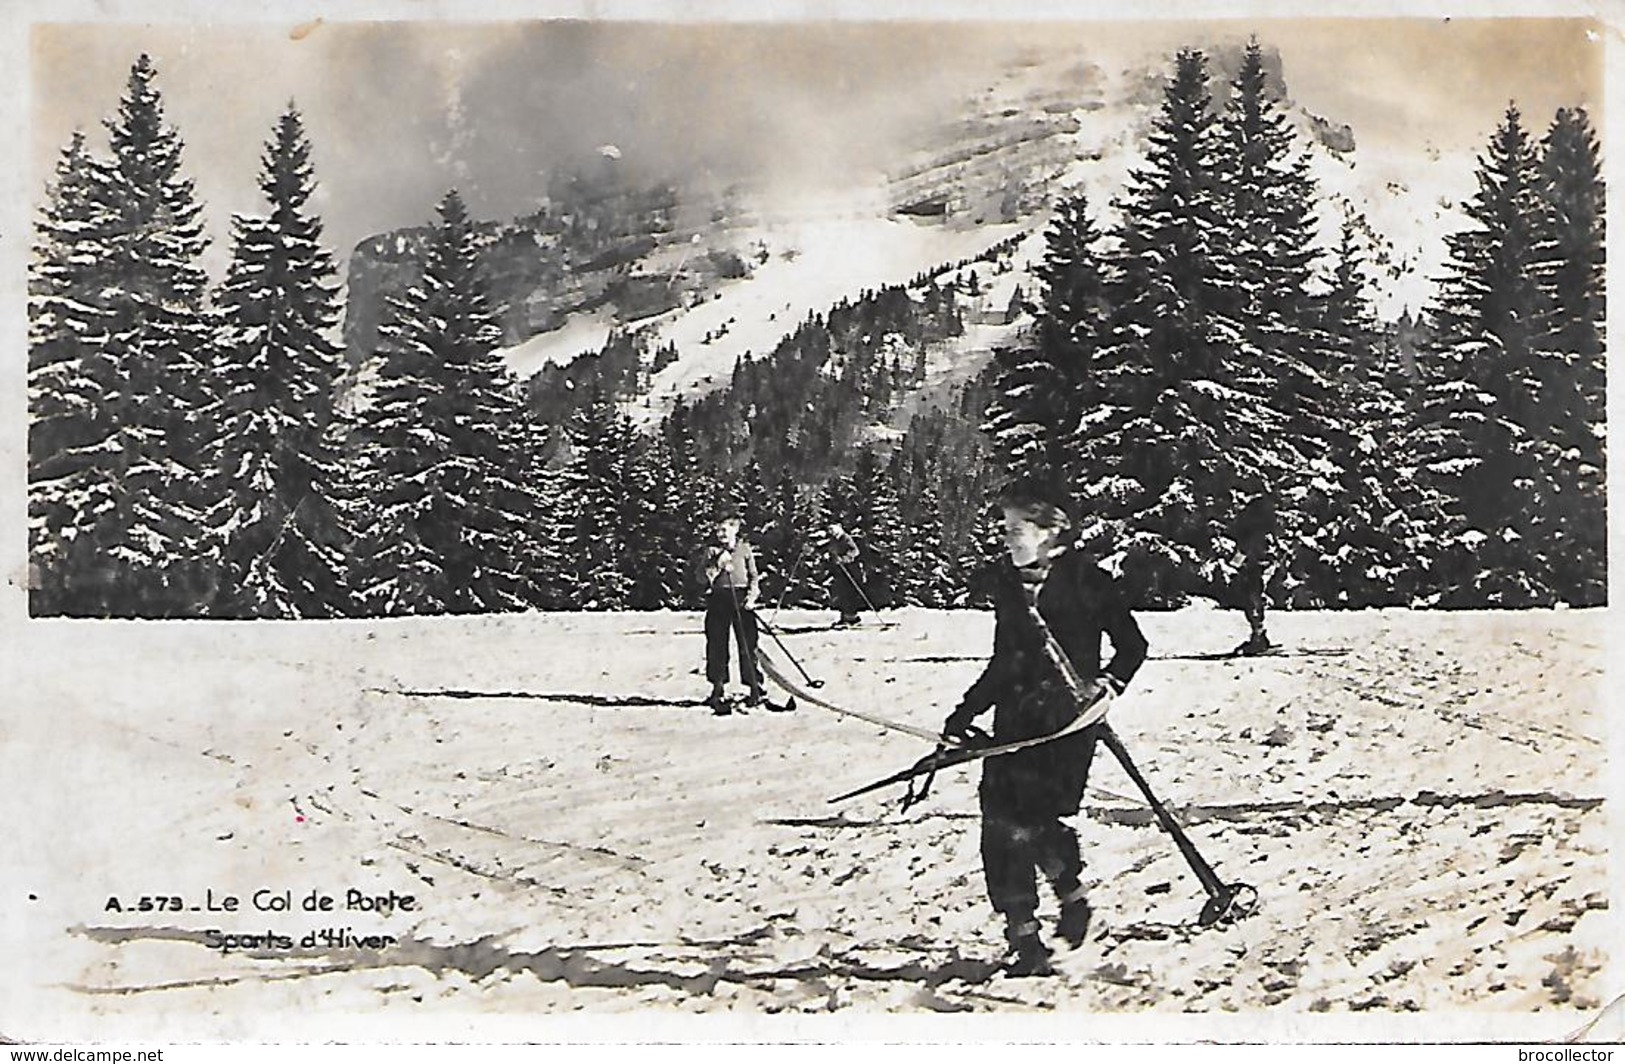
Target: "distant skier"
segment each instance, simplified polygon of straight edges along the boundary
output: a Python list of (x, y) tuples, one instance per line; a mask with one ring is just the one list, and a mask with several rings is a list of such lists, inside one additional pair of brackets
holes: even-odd
[(838, 522), (829, 524), (827, 550), (830, 561), (830, 574), (834, 603), (840, 614), (837, 625), (843, 627), (858, 624), (865, 597), (858, 573), (858, 547), (852, 536)]
[[(966, 739), (977, 716), (994, 708), (992, 740), (1000, 744), (1054, 733), (1076, 717), (1080, 707), (1047, 654), (1044, 633), (1029, 609), (1032, 603), (1084, 683), (1098, 691), (1122, 692), (1145, 659), (1146, 643), (1113, 578), (1066, 547), (1071, 521), (1064, 509), (1043, 493), (1016, 488), (1001, 497), (1008, 559), (995, 566), (991, 580), (995, 614), (994, 646), (988, 665), (944, 724), (945, 738)], [(1047, 975), (1051, 953), (1038, 932), (1036, 872), (1042, 870), (1061, 905), (1057, 934), (1074, 948), (1083, 943), (1092, 913), (1080, 881), (1082, 863), (1076, 834), (1060, 818), (1077, 814), (1099, 734), (1093, 725), (1069, 736), (984, 761), (980, 790), (982, 866), (992, 907), (1006, 919), (1006, 938), (1014, 955), (1005, 969), (1012, 975)], [(1101, 635), (1110, 637), (1114, 657), (1101, 668)]]
[(1267, 493), (1261, 493), (1250, 500), (1240, 509), (1233, 524), (1232, 533), (1237, 545), (1237, 559), (1238, 569), (1231, 595), (1232, 604), (1238, 603), (1249, 625), (1249, 636), (1234, 652), (1240, 655), (1261, 655), (1274, 647), (1265, 630), (1266, 588), (1266, 565), (1275, 528), (1275, 511), (1272, 497)]
[(704, 627), (706, 639), (706, 674), (712, 688), (706, 703), (719, 711), (726, 710), (725, 689), (729, 673), (729, 640), (731, 634), (738, 644), (740, 680), (750, 688), (746, 705), (760, 705), (765, 697), (757, 664), (758, 627), (754, 611), (759, 601), (758, 571), (752, 547), (740, 536), (742, 522), (736, 517), (727, 516), (717, 522), (714, 541), (702, 553), (700, 574), (707, 587)]

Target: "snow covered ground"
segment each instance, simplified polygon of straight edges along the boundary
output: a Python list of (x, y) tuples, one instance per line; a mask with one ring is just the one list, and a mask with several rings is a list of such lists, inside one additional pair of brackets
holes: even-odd
[[(10, 847), (0, 982), (0, 1036), (29, 1039), (629, 1037), (644, 1033), (854, 1036), (881, 1022), (914, 1037), (966, 1037), (992, 1018), (1058, 1037), (1149, 1037), (1141, 1014), (1158, 1013), (1155, 1038), (1564, 1038), (1621, 991), (1608, 809), (1603, 613), (1283, 613), (1270, 625), (1289, 653), (1250, 661), (1211, 658), (1245, 634), (1239, 616), (1198, 608), (1143, 617), (1153, 656), (1111, 716), (1124, 742), (1222, 877), (1257, 887), (1259, 913), (1223, 930), (1195, 930), (1201, 888), (1104, 750), (1078, 820), (1097, 916), (1088, 941), (1050, 979), (1011, 980), (995, 973), (1002, 937), (981, 893), (973, 769), (944, 773), (926, 804), (901, 814), (895, 789), (832, 806), (829, 797), (900, 769), (928, 749), (920, 740), (817, 709), (718, 717), (697, 704), (702, 639), (695, 614), (524, 615), (378, 622), (221, 624), (31, 623), (13, 645), (27, 680), (12, 686), (0, 750)], [(991, 636), (989, 614), (901, 610), (893, 627), (827, 631), (828, 613), (785, 612), (778, 628), (827, 699), (932, 729), (979, 670)], [(412, 908), (349, 907), (362, 896), (412, 896)], [(230, 950), (211, 933), (287, 937)], [(1592, 1034), (1619, 1038), (1617, 1018)]]

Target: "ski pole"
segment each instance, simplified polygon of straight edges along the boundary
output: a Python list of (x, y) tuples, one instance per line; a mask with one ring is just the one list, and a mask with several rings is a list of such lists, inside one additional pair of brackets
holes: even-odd
[(774, 617), (775, 623), (785, 600), (793, 584), (805, 554), (806, 544), (804, 541), (801, 546), (774, 608)]
[[(1147, 800), (1160, 824), (1174, 840), (1176, 845), (1191, 867), (1209, 898), (1200, 915), (1199, 922), (1202, 926), (1210, 926), (1232, 915), (1245, 916), (1257, 898), (1256, 889), (1246, 884), (1225, 884), (1201, 856), (1179, 823), (1156, 797), (1128, 754), (1121, 741), (1106, 722), (1101, 720), (1100, 741), (1105, 743)], [(1046, 651), (1073, 695), (1081, 700), (1084, 680), (1052, 632), (1037, 606), (1036, 593), (1029, 592), (1027, 604), (1029, 614), (1043, 638)], [(1238, 897), (1243, 891), (1252, 893), (1252, 901), (1238, 904)]]
[(1144, 796), (1163, 829), (1169, 834), (1197, 877), (1209, 899), (1198, 918), (1201, 926), (1209, 926), (1232, 914), (1245, 915), (1247, 906), (1238, 906), (1237, 897), (1243, 892), (1251, 892), (1256, 901), (1256, 889), (1243, 883), (1225, 884), (1203, 858), (1178, 822), (1151, 790), (1148, 783), (1134, 764), (1123, 744), (1108, 724), (1101, 721), (1100, 741), (1106, 745)]
[(857, 581), (844, 562), (837, 560), (837, 564), (841, 567), (843, 573), (865, 603), (869, 611), (875, 615), (877, 619), (882, 619), (879, 612), (867, 595), (861, 583)]
[(780, 649), (800, 673), (807, 684), (813, 688), (821, 688), (824, 684), (824, 680), (811, 677), (792, 653), (787, 648), (772, 625), (769, 624), (758, 616), (757, 621), (759, 626), (766, 631)]

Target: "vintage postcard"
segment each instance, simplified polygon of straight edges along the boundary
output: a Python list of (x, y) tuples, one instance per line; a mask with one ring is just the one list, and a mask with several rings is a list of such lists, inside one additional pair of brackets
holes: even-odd
[(1622, 1039), (1617, 683), (1608, 600), (1607, 209), (1620, 27), (1590, 8), (1298, 7), (904, 4), (790, 11), (746, 5), (76, 3), (11, 5), (4, 15), (11, 165), (0, 215), (6, 337), (0, 763), (8, 844), (0, 875), (0, 1040), (23, 1043), (136, 1041), (963, 1040), (1539, 1043)]

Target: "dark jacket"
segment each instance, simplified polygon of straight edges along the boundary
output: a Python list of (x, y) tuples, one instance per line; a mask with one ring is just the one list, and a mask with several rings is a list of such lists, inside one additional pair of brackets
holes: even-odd
[[(997, 567), (993, 581), (995, 631), (993, 652), (985, 671), (964, 695), (957, 716), (974, 716), (994, 708), (992, 736), (1000, 743), (1036, 737), (1059, 730), (1076, 717), (1078, 705), (1047, 654), (1041, 631), (1026, 610), (1026, 592), (1014, 565), (1006, 560)], [(1076, 554), (1066, 553), (1055, 560), (1038, 598), (1039, 613), (1085, 683), (1107, 673), (1125, 688), (1145, 659), (1147, 644), (1114, 579)], [(981, 791), (984, 810), (1011, 813), (1028, 820), (1073, 815), (1079, 806), (1096, 737), (1092, 728), (1058, 740), (985, 760)], [(1111, 638), (1113, 657), (1102, 669), (1101, 635)]]

